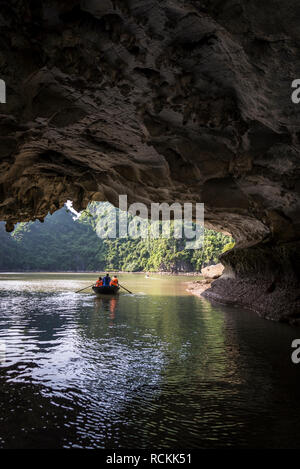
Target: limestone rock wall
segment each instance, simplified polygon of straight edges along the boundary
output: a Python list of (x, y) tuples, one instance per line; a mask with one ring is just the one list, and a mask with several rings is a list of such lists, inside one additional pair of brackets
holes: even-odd
[[(0, 104), (0, 219), (7, 221), (7, 230), (12, 230), (15, 222), (40, 219), (60, 208), (67, 199), (73, 200), (76, 209), (83, 209), (90, 200), (106, 200), (117, 204), (118, 194), (128, 194), (130, 201), (205, 202), (207, 226), (231, 233), (244, 250), (256, 245), (278, 254), (276, 245), (296, 245), (300, 229), (299, 170), (300, 108), (291, 101), (291, 83), (298, 75), (300, 68), (300, 32), (299, 25), (300, 5), (298, 0), (262, 2), (258, 0), (86, 0), (6, 1), (0, 0), (0, 77), (7, 83), (7, 104)], [(238, 269), (238, 264), (231, 260), (231, 270)], [(290, 263), (281, 266), (290, 272)]]

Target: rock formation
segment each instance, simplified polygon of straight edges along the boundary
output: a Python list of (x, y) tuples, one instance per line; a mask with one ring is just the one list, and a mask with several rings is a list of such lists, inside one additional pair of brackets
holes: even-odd
[(218, 264), (205, 267), (201, 269), (201, 275), (208, 279), (215, 279), (219, 278), (222, 274), (224, 270), (224, 266), (220, 263), (218, 263)]
[(0, 219), (7, 221), (7, 230), (12, 230), (16, 221), (42, 220), (49, 210), (52, 214), (68, 199), (73, 200), (75, 208), (82, 210), (90, 200), (106, 200), (117, 204), (118, 194), (128, 194), (129, 201), (204, 202), (207, 227), (231, 233), (238, 247), (222, 256), (225, 273), (206, 294), (218, 299), (234, 300), (249, 305), (265, 317), (288, 320), (299, 317), (299, 189), (300, 107), (291, 101), (291, 84), (300, 71), (300, 32), (298, 22), (300, 7), (299, 0), (263, 2), (243, 0), (48, 0), (41, 2), (30, 0), (0, 1), (0, 78), (6, 81), (7, 104), (0, 104)]
[[(201, 275), (203, 278), (187, 284), (187, 290), (193, 294), (200, 296), (201, 295), (205, 296), (204, 292), (212, 287), (212, 283), (221, 276), (224, 270), (224, 266), (220, 263), (216, 264), (205, 267), (201, 269)], [(221, 299), (222, 300), (223, 296)]]

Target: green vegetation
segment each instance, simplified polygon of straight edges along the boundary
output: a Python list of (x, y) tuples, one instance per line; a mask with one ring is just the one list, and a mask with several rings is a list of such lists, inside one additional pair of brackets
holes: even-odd
[[(99, 234), (105, 228), (107, 234), (113, 234), (114, 210), (110, 204), (93, 202), (81, 215), (79, 219), (74, 220), (72, 215), (65, 207), (52, 215), (48, 215), (43, 223), (37, 222), (19, 223), (12, 234), (5, 232), (4, 223), (0, 223), (0, 271), (101, 271), (105, 270), (138, 271), (171, 271), (175, 272), (198, 271), (205, 265), (218, 262), (218, 255), (233, 246), (233, 240), (229, 237), (211, 230), (205, 230), (205, 241), (202, 249), (193, 250), (185, 249), (185, 239), (166, 238), (150, 239), (132, 238), (100, 239)], [(171, 230), (175, 229), (171, 223)], [(119, 214), (117, 210), (117, 223)]]
[(222, 249), (222, 253), (224, 253), (229, 250), (233, 248), (235, 244), (234, 241), (232, 241), (230, 242), (224, 246), (223, 251)]

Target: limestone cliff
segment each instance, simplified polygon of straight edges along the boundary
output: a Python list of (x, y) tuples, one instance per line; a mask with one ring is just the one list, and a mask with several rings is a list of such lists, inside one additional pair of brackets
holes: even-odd
[(0, 77), (7, 83), (7, 104), (0, 104), (0, 219), (6, 221), (8, 231), (17, 222), (44, 218), (48, 211), (53, 213), (69, 198), (79, 210), (91, 200), (107, 200), (116, 204), (118, 194), (128, 194), (130, 201), (205, 202), (207, 226), (232, 233), (237, 242), (237, 249), (224, 255), (225, 275), (206, 294), (218, 299), (238, 294), (242, 303), (249, 303), (264, 316), (278, 319), (299, 316), (297, 247), (299, 240), (299, 140), (300, 108), (291, 101), (291, 83), (298, 75), (300, 68), (300, 32), (299, 25), (300, 5), (298, 1), (221, 0), (47, 0), (43, 2), (14, 0), (0, 2)]

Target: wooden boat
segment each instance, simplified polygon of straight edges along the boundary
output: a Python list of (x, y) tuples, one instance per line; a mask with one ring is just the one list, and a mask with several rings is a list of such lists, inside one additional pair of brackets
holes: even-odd
[(113, 295), (117, 294), (120, 288), (121, 287), (115, 286), (102, 286), (98, 287), (94, 286), (92, 288), (94, 292), (98, 295)]

